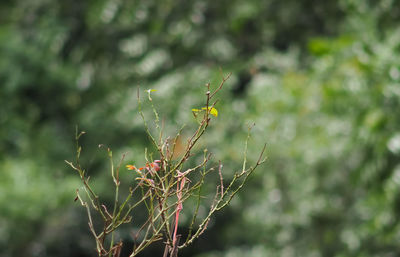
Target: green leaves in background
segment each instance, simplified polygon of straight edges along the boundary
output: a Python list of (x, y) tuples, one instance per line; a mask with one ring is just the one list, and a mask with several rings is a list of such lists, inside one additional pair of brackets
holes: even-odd
[[(203, 238), (181, 255), (190, 256), (378, 256), (399, 255), (399, 155), (400, 151), (399, 120), (400, 73), (398, 20), (400, 16), (399, 1), (378, 1), (373, 4), (366, 1), (190, 1), (56, 1), (37, 0), (33, 1), (5, 1), (0, 4), (0, 150), (1, 209), (0, 214), (0, 256), (69, 256), (91, 254), (93, 246), (87, 238), (86, 218), (73, 203), (73, 193), (78, 184), (63, 160), (70, 159), (74, 152), (74, 130), (76, 124), (89, 133), (82, 142), (82, 156), (89, 172), (98, 182), (97, 187), (107, 194), (106, 155), (97, 149), (98, 143), (112, 147), (115, 157), (127, 151), (130, 160), (140, 162), (147, 142), (140, 119), (136, 113), (136, 87), (158, 89), (152, 96), (162, 116), (166, 132), (171, 134), (182, 126), (194, 122), (190, 110), (205, 105), (200, 101), (204, 83), (211, 82), (215, 87), (220, 79), (219, 67), (232, 75), (218, 105), (218, 121), (207, 136), (216, 159), (224, 160), (224, 172), (228, 173), (240, 167), (242, 143), (249, 123), (255, 122), (250, 153), (256, 154), (265, 140), (269, 143), (269, 164), (254, 175), (250, 185), (224, 215), (216, 218)], [(35, 250), (22, 253), (18, 250), (33, 245)], [(151, 121), (152, 114), (150, 109), (144, 112)], [(156, 248), (147, 254), (159, 255)]]

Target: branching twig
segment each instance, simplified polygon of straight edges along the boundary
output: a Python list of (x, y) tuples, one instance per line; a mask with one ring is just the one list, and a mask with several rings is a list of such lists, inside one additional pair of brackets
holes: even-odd
[[(149, 93), (155, 90), (147, 90), (150, 104), (154, 114), (156, 130), (159, 134), (157, 141), (152, 134), (144, 115), (140, 98), (139, 89), (137, 93), (139, 114), (143, 120), (145, 131), (152, 144), (156, 147), (159, 160), (153, 160), (153, 154), (148, 154), (145, 148), (145, 165), (139, 168), (133, 165), (127, 165), (128, 169), (133, 170), (138, 176), (133, 180), (136, 185), (130, 185), (128, 195), (120, 201), (120, 188), (124, 183), (120, 178), (120, 169), (125, 157), (124, 153), (116, 168), (114, 165), (112, 151), (107, 148), (110, 165), (111, 177), (114, 183), (114, 204), (111, 212), (101, 201), (89, 183), (90, 178), (82, 168), (79, 159), (82, 149), (78, 142), (79, 138), (86, 132), (76, 132), (76, 162), (65, 162), (79, 173), (88, 201), (81, 198), (77, 190), (76, 198), (87, 211), (89, 229), (95, 239), (98, 256), (119, 257), (122, 249), (122, 241), (116, 242), (116, 230), (123, 224), (129, 223), (137, 228), (136, 233), (132, 233), (134, 245), (129, 257), (133, 257), (154, 242), (163, 240), (165, 244), (164, 257), (177, 257), (178, 250), (189, 245), (205, 231), (213, 214), (227, 206), (233, 198), (243, 187), (254, 170), (265, 161), (264, 157), (265, 145), (261, 151), (259, 158), (253, 166), (247, 168), (247, 152), (251, 126), (249, 128), (244, 148), (242, 169), (234, 175), (227, 183), (222, 172), (223, 165), (220, 160), (216, 166), (210, 166), (211, 154), (205, 149), (203, 153), (203, 160), (196, 165), (191, 165), (187, 168), (187, 164), (193, 155), (192, 151), (206, 132), (211, 121), (211, 115), (217, 116), (216, 105), (219, 99), (213, 99), (221, 89), (231, 74), (228, 74), (225, 78), (222, 74), (222, 82), (212, 91), (211, 84), (207, 84), (205, 107), (195, 110), (203, 113), (198, 125), (185, 144), (183, 154), (177, 157), (176, 150), (177, 142), (182, 138), (183, 125), (175, 136), (165, 137), (163, 133), (164, 121), (160, 128), (160, 118)], [(215, 185), (216, 191), (208, 211), (204, 217), (199, 217), (199, 211), (202, 204), (202, 190), (208, 174), (218, 171), (219, 182)], [(195, 207), (191, 217), (186, 238), (182, 240), (182, 235), (178, 234), (180, 214), (183, 210), (185, 202), (190, 199), (195, 199)], [(93, 223), (91, 208), (103, 218), (103, 228), (98, 235)], [(131, 218), (136, 216), (135, 209), (140, 208), (146, 211), (146, 218), (142, 223), (138, 223), (139, 219)], [(108, 242), (108, 247), (104, 244)]]

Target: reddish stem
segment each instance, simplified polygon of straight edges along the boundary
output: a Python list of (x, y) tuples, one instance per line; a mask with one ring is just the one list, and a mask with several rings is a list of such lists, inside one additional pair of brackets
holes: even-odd
[(181, 179), (181, 183), (177, 183), (177, 191), (178, 203), (175, 216), (175, 225), (173, 237), (173, 248), (176, 247), (177, 236), (177, 232), (179, 219), (180, 212), (183, 208), (182, 201), (181, 202), (182, 196), (182, 191), (184, 187), (186, 178), (183, 176)]

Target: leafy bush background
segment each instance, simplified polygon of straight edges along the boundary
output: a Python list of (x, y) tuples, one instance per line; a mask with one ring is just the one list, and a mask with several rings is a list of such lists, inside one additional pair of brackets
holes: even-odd
[[(219, 83), (219, 67), (232, 74), (218, 105), (219, 117), (207, 139), (215, 158), (224, 160), (227, 173), (239, 167), (243, 142), (248, 122), (256, 121), (250, 152), (255, 156), (264, 141), (268, 142), (269, 162), (255, 174), (248, 187), (226, 212), (217, 216), (206, 234), (193, 247), (181, 252), (182, 256), (395, 256), (400, 255), (399, 198), (400, 171), (399, 160), (400, 149), (399, 112), (400, 88), (399, 30), (400, 2), (395, 0), (365, 1), (348, 0), (336, 1), (293, 0), (243, 1), (120, 1), (116, 0), (80, 1), (17, 0), (0, 3), (0, 235), (0, 256), (93, 256), (93, 243), (88, 232), (84, 212), (73, 201), (73, 192), (80, 185), (76, 176), (62, 161), (73, 157), (75, 123), (88, 133), (83, 142), (85, 163), (97, 183), (98, 190), (107, 195), (109, 185), (105, 154), (96, 147), (101, 143), (108, 145), (114, 150), (114, 155), (129, 152), (129, 160), (143, 163), (143, 148), (148, 144), (139, 118), (136, 113), (136, 87), (158, 89), (153, 98), (164, 117), (166, 132), (171, 133), (182, 124), (193, 122), (190, 109), (200, 107), (205, 82)], [(145, 254), (160, 254), (159, 248), (155, 247)]]

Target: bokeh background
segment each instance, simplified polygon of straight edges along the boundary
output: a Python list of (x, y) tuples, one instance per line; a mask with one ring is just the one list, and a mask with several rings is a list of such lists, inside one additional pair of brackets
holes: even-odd
[[(136, 92), (138, 86), (157, 89), (152, 96), (165, 125), (166, 133), (172, 134), (184, 124), (193, 124), (190, 109), (202, 106), (205, 83), (219, 84), (221, 71), (232, 74), (219, 98), (218, 109), (220, 113), (203, 142), (217, 159), (223, 160), (226, 174), (240, 168), (244, 140), (248, 123), (256, 122), (249, 148), (249, 157), (253, 162), (264, 141), (268, 143), (268, 162), (255, 172), (248, 185), (230, 207), (215, 217), (204, 236), (179, 255), (200, 257), (271, 256), (400, 256), (400, 0), (358, 0), (246, 0), (193, 1), (115, 0), (1, 0), (0, 5), (0, 257), (95, 256), (95, 246), (88, 230), (85, 212), (74, 200), (75, 189), (81, 187), (77, 175), (63, 161), (73, 159), (75, 125), (87, 132), (82, 141), (84, 164), (106, 202), (112, 197), (106, 154), (96, 146), (103, 144), (111, 146), (115, 157), (127, 152), (127, 162), (143, 163), (144, 149), (148, 144), (137, 109)], [(155, 246), (141, 256), (161, 256), (161, 247)], [(124, 237), (129, 242), (129, 232)]]

